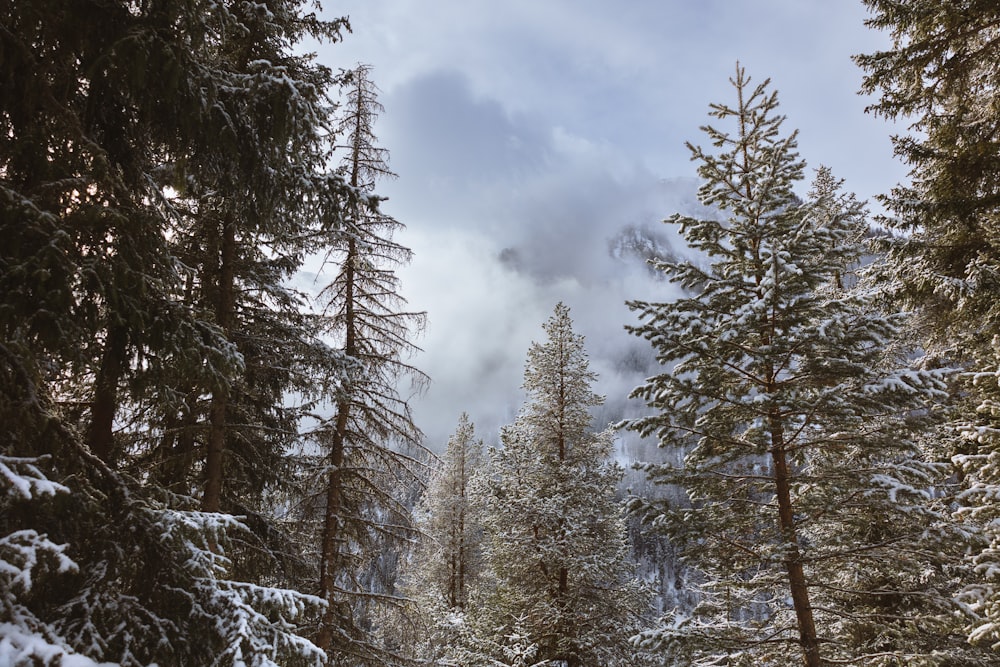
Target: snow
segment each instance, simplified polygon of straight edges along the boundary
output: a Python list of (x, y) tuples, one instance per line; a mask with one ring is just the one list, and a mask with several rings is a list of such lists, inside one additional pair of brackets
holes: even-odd
[(58, 493), (70, 491), (67, 487), (47, 479), (37, 466), (41, 459), (4, 456), (0, 455), (0, 477), (9, 485), (7, 494), (27, 500), (43, 495), (48, 495), (52, 496)]
[(0, 623), (0, 666), (9, 667), (20, 665), (57, 665), (61, 667), (116, 667), (115, 663), (99, 663), (85, 656), (73, 652), (69, 649), (52, 642), (42, 635), (29, 632), (19, 626), (8, 623)]

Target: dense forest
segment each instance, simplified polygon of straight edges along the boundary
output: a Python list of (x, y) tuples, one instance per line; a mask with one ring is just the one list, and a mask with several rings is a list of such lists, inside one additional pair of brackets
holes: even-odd
[[(687, 243), (683, 252), (668, 252), (633, 229), (650, 265), (649, 279), (680, 288), (680, 299), (629, 302), (636, 319), (622, 323), (648, 350), (647, 379), (631, 393), (642, 414), (605, 425), (584, 338), (560, 302), (525, 354), (523, 406), (498, 434), (482, 434), (464, 413), (447, 444), (426, 441), (407, 398), (429, 380), (411, 361), (426, 314), (408, 308), (396, 273), (412, 255), (395, 237), (403, 224), (384, 212), (378, 184), (394, 176), (374, 130), (382, 108), (372, 67), (321, 65), (306, 45), (338, 42), (359, 25), (324, 18), (301, 0), (37, 0), (5, 3), (0, 18), (0, 667), (294, 666), (298, 665), (491, 667), (932, 665), (960, 667), (1000, 664), (1000, 43), (1000, 8), (994, 0), (866, 0), (870, 26), (891, 36), (891, 49), (854, 56), (875, 114), (909, 124), (893, 143), (909, 179), (880, 198), (886, 213), (873, 219), (828, 167), (807, 168), (769, 81), (735, 66), (729, 99), (710, 105), (703, 139), (687, 145), (701, 184), (696, 210), (662, 212)], [(656, 444), (632, 469), (621, 466), (622, 438)], [(303, 291), (295, 277), (319, 264), (322, 285)]]

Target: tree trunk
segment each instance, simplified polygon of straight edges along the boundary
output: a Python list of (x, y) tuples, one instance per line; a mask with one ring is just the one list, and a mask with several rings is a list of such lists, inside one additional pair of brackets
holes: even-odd
[(457, 557), (458, 557), (457, 568), (457, 588), (454, 607), (464, 610), (466, 597), (465, 593), (466, 561), (467, 558), (465, 540), (465, 512), (464, 507), (459, 511), (458, 524), (458, 529), (459, 533)]
[(323, 613), (317, 637), (317, 646), (328, 654), (331, 648), (334, 628), (337, 617), (334, 597), (336, 585), (337, 569), (340, 565), (340, 544), (342, 540), (340, 526), (343, 490), (344, 445), (350, 405), (343, 401), (338, 408), (337, 419), (332, 439), (329, 465), (330, 469), (327, 485), (323, 532), (321, 541), (320, 586), (320, 597), (328, 603)]
[(209, 428), (205, 466), (205, 477), (202, 502), (202, 510), (206, 512), (220, 512), (223, 478), (223, 466), (226, 432), (226, 423), (227, 397), (223, 391), (213, 393), (209, 410)]
[[(227, 432), (226, 416), (229, 396), (227, 387), (217, 387), (213, 389), (209, 412), (209, 427), (205, 465), (205, 477), (202, 504), (202, 509), (207, 512), (216, 512), (220, 511), (224, 473), (223, 466)], [(216, 318), (219, 325), (228, 337), (232, 333), (235, 316), (235, 273), (236, 245), (236, 225), (230, 213), (224, 220), (222, 227), (222, 237), (219, 258), (216, 301)]]
[(779, 523), (785, 552), (784, 562), (789, 582), (791, 596), (796, 615), (803, 655), (803, 664), (807, 667), (821, 667), (821, 662), (817, 634), (806, 581), (799, 551), (790, 488), (790, 477), (784, 440), (783, 428), (779, 416), (773, 414), (770, 419), (771, 445), (771, 453), (774, 467), (774, 478), (779, 514)]
[[(180, 416), (175, 413), (166, 415), (164, 419), (165, 425), (165, 434), (160, 443), (158, 452), (159, 466), (158, 478), (165, 487), (174, 492), (190, 494), (191, 490), (188, 485), (188, 476), (193, 460), (195, 445), (195, 433), (198, 426), (197, 411), (197, 402), (200, 392), (195, 385), (187, 383), (188, 391), (184, 400), (184, 407)], [(193, 271), (186, 276), (183, 301), (184, 308), (193, 308), (195, 301), (195, 280)]]
[(93, 400), (91, 406), (91, 419), (88, 431), (88, 444), (92, 452), (106, 463), (110, 464), (114, 450), (113, 427), (117, 407), (118, 385), (125, 363), (125, 356), (127, 348), (128, 334), (125, 326), (112, 324), (108, 326), (107, 336), (101, 363), (95, 383)]
[[(344, 394), (338, 402), (337, 416), (331, 440), (330, 469), (327, 486), (320, 569), (320, 596), (328, 603), (320, 624), (316, 645), (328, 654), (331, 647), (336, 613), (334, 599), (337, 568), (340, 564), (341, 526), (340, 522), (342, 510), (344, 449), (347, 438), (351, 407), (351, 388), (349, 378), (340, 390)], [(356, 242), (352, 239), (349, 243), (345, 263), (345, 354), (349, 359), (357, 354), (354, 301), (355, 281)]]

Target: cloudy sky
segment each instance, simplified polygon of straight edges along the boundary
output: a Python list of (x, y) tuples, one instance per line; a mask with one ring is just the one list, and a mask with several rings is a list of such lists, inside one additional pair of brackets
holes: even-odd
[(425, 351), (413, 361), (433, 378), (428, 392), (414, 401), (417, 419), (433, 449), (444, 443), (462, 411), (467, 411), (487, 441), (494, 441), (497, 427), (511, 419), (522, 401), (520, 388), (527, 345), (543, 336), (541, 324), (560, 300), (569, 306), (578, 331), (586, 336), (593, 369), (602, 375), (597, 388), (615, 407), (641, 377), (628, 369), (628, 356), (645, 354), (644, 343), (625, 334), (622, 325), (635, 321), (623, 303), (628, 298), (670, 299), (670, 287), (653, 279), (640, 263), (614, 256), (608, 246), (625, 228), (647, 226), (677, 243), (661, 219), (691, 205), (695, 171), (683, 142), (702, 143), (708, 103), (733, 101), (729, 80), (738, 60), (756, 80), (772, 79), (789, 129), (800, 129), (799, 150), (810, 166), (829, 165), (861, 199), (869, 199), (905, 178), (905, 169), (893, 159), (888, 124), (863, 112), (867, 102), (857, 94), (862, 78), (850, 55), (885, 48), (889, 39), (864, 27), (866, 12), (859, 0), (491, 0), (325, 0), (327, 15), (349, 15), (353, 30), (343, 43), (321, 47), (319, 60), (335, 69), (370, 64), (386, 110), (376, 129), (399, 178), (381, 185), (386, 211), (408, 226), (398, 240), (415, 251), (413, 264), (401, 272), (404, 294), (412, 307), (428, 312), (429, 326), (417, 342)]

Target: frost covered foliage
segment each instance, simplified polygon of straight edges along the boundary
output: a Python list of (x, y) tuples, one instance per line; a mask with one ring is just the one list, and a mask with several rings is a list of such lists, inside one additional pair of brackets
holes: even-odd
[(997, 341), (1000, 334), (1000, 246), (997, 241), (1000, 228), (1000, 155), (997, 132), (1000, 104), (1000, 5), (984, 0), (909, 0), (905, 2), (865, 0), (872, 13), (871, 26), (891, 33), (891, 49), (855, 57), (866, 73), (865, 91), (881, 95), (872, 110), (891, 119), (907, 119), (914, 132), (895, 138), (896, 153), (910, 168), (910, 184), (895, 189), (883, 199), (894, 216), (885, 222), (903, 233), (886, 243), (890, 261), (882, 272), (893, 297), (917, 313), (921, 341), (930, 353), (963, 367), (950, 433), (940, 439), (940, 448), (948, 451), (960, 471), (963, 491), (958, 495), (958, 517), (964, 526), (982, 531), (983, 546), (972, 550), (967, 588), (959, 598), (973, 614), (967, 628), (970, 642), (1000, 650), (1000, 594), (997, 587), (997, 521), (1000, 516), (997, 390)]
[[(234, 517), (167, 507), (166, 496), (106, 467), (55, 415), (27, 373), (16, 373), (17, 390), (5, 383), (0, 415), (10, 428), (0, 459), (0, 621), (0, 654), (12, 665), (90, 665), (93, 661), (130, 667), (204, 664), (233, 665), (320, 664), (322, 653), (298, 634), (299, 625), (320, 605), (319, 599), (231, 578), (233, 567), (225, 553), (235, 538), (246, 539), (249, 533)], [(10, 456), (9, 451), (35, 443), (51, 450), (45, 457)]]
[(595, 377), (589, 367), (582, 337), (573, 332), (568, 308), (560, 303), (544, 327), (548, 340), (530, 346), (523, 385), (529, 397), (515, 422), (501, 430), (502, 447), (490, 451), (490, 462), (480, 483), (486, 539), (485, 558), (493, 585), (477, 605), (478, 627), (489, 628), (491, 642), (504, 645), (503, 637), (523, 632), (538, 649), (538, 660), (563, 661), (568, 665), (636, 665), (637, 652), (628, 641), (649, 601), (634, 575), (628, 555), (622, 509), (614, 494), (623, 471), (612, 461), (612, 431), (592, 432), (589, 410), (604, 401), (591, 390)]
[(446, 600), (448, 608), (461, 610), (466, 607), (470, 590), (475, 587), (482, 571), (482, 528), (480, 515), (471, 493), (470, 482), (479, 472), (484, 462), (482, 439), (475, 438), (475, 430), (466, 413), (462, 413), (455, 434), (450, 437), (440, 465), (432, 475), (425, 493), (416, 511), (421, 537), (421, 547), (415, 559), (420, 570), (414, 574), (412, 585), (428, 593), (433, 592)]
[(400, 616), (392, 631), (397, 634), (401, 645), (408, 645), (410, 656), (432, 661), (443, 658), (449, 647), (456, 646), (471, 594), (477, 589), (483, 575), (483, 530), (479, 508), (473, 497), (471, 483), (484, 463), (483, 441), (475, 436), (475, 427), (463, 412), (440, 460), (433, 469), (425, 491), (414, 510), (415, 526), (419, 532), (418, 540), (409, 558), (402, 566), (402, 591), (411, 601), (406, 613)]
[[(6, 527), (0, 534), (0, 664), (15, 665), (37, 662), (43, 665), (64, 664), (93, 665), (93, 662), (77, 655), (52, 627), (36, 616), (26, 604), (24, 598), (31, 595), (36, 581), (41, 580), (50, 572), (56, 575), (77, 571), (77, 565), (65, 553), (67, 545), (54, 543), (46, 536), (31, 528), (17, 529), (8, 533)], [(65, 486), (52, 482), (41, 472), (39, 459), (0, 456), (0, 489), (4, 497), (0, 507), (6, 510), (11, 502), (26, 503), (42, 497), (68, 492)]]
[(964, 476), (964, 488), (957, 498), (959, 506), (956, 514), (963, 521), (980, 528), (983, 546), (971, 555), (971, 564), (975, 575), (958, 597), (970, 609), (969, 641), (1000, 651), (1000, 337), (994, 339), (996, 371), (972, 373), (971, 381), (981, 401), (976, 410), (976, 418), (957, 425), (967, 444), (963, 453), (954, 455), (954, 461)]
[(688, 568), (699, 599), (692, 609), (677, 609), (640, 638), (643, 645), (665, 652), (667, 659), (690, 665), (822, 665), (828, 661), (856, 665), (978, 664), (987, 658), (965, 647), (951, 622), (949, 563), (962, 543), (948, 528), (948, 512), (937, 504), (935, 489), (948, 471), (925, 458), (914, 436), (946, 393), (945, 373), (908, 369), (894, 353), (899, 317), (878, 314), (864, 281), (852, 288), (845, 277), (859, 262), (865, 225), (862, 208), (821, 168), (806, 202), (794, 195), (793, 186), (803, 178), (804, 165), (795, 152), (795, 134), (782, 134), (776, 96), (765, 83), (756, 86), (737, 66), (734, 105), (712, 104), (711, 115), (726, 126), (704, 128), (716, 152), (689, 145), (702, 177), (701, 201), (724, 214), (707, 220), (673, 216), (691, 247), (703, 252), (704, 262), (661, 262), (657, 266), (692, 295), (668, 303), (632, 302), (642, 322), (630, 329), (653, 345), (664, 370), (635, 391), (654, 411), (629, 426), (683, 456), (647, 467), (652, 479), (687, 489), (687, 505), (637, 500), (632, 505), (657, 530), (667, 531)]
[(448, 634), (449, 642), (446, 646), (445, 655), (438, 664), (443, 666), (460, 665), (470, 667), (552, 667), (557, 664), (567, 664), (541, 658), (539, 644), (532, 639), (526, 618), (516, 618), (502, 630), (500, 634), (487, 632), (482, 628), (477, 631), (470, 626), (462, 614), (453, 614), (449, 620), (452, 629)]

